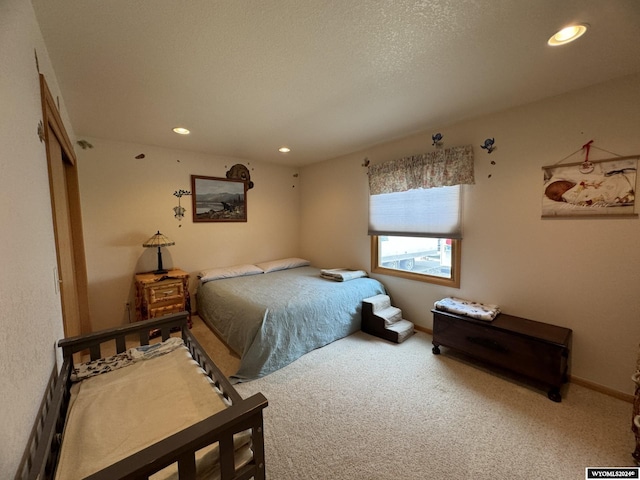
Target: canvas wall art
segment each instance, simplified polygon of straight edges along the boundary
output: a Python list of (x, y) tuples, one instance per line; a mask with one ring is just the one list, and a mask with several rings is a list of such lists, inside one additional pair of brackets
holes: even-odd
[(640, 157), (636, 156), (593, 161), (543, 167), (542, 217), (581, 216), (624, 215), (635, 215), (635, 199), (637, 164)]
[(192, 188), (193, 222), (247, 222), (247, 205), (246, 200), (247, 184), (243, 180), (191, 175)]

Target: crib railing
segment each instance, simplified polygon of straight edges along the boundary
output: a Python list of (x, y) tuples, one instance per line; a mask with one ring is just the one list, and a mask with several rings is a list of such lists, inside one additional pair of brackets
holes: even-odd
[[(243, 480), (251, 478), (263, 480), (265, 476), (262, 410), (268, 405), (265, 397), (258, 393), (216, 414), (120, 461), (86, 478), (85, 480), (134, 480), (147, 479), (153, 474), (178, 461), (179, 480), (196, 480), (195, 456), (197, 451), (209, 445), (219, 441), (220, 480)], [(252, 432), (252, 440), (253, 460), (248, 464), (236, 470), (234, 462), (234, 454), (233, 435), (249, 428)]]
[[(260, 392), (243, 400), (188, 329), (188, 312), (175, 314), (75, 337), (60, 340), (57, 345), (62, 348), (64, 363), (58, 375), (53, 372), (16, 479), (21, 480), (51, 480), (55, 473), (69, 401), (70, 379), (74, 366), (74, 355), (88, 351), (91, 360), (102, 358), (107, 345), (111, 345), (109, 350), (121, 353), (127, 349), (127, 340), (148, 346), (151, 331), (160, 331), (162, 340), (168, 339), (172, 331), (179, 329), (192, 356), (212, 380), (214, 386), (231, 406), (216, 414), (122, 460), (90, 476), (89, 480), (145, 479), (165, 467), (177, 462), (180, 480), (196, 480), (195, 453), (209, 444), (219, 442), (220, 480), (247, 480), (251, 478), (261, 480), (265, 479), (265, 466), (262, 410), (269, 404)], [(243, 467), (235, 469), (233, 435), (250, 429), (253, 459)]]

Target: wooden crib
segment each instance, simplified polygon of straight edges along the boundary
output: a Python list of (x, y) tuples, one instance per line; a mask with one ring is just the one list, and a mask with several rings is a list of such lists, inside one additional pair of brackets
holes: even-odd
[[(223, 480), (265, 479), (265, 470), (263, 425), (263, 410), (268, 404), (266, 398), (259, 393), (243, 400), (190, 332), (187, 325), (188, 317), (187, 311), (176, 314), (59, 341), (58, 346), (63, 350), (63, 364), (59, 373), (52, 375), (16, 479), (42, 480), (54, 479), (61, 452), (64, 446), (64, 430), (70, 409), (71, 374), (80, 362), (74, 362), (74, 357), (80, 357), (82, 352), (89, 352), (91, 360), (103, 358), (103, 346), (108, 343), (115, 344), (115, 352), (122, 353), (132, 346), (131, 335), (135, 336), (135, 345), (149, 345), (149, 331), (160, 330), (163, 342), (170, 337), (170, 332), (179, 329), (184, 343), (193, 359), (210, 379), (211, 389), (221, 396), (227, 406), (217, 413), (152, 444), (86, 477), (91, 480), (146, 479), (169, 466), (176, 469), (175, 478), (182, 480), (193, 480), (197, 479), (196, 453), (206, 447), (217, 443), (219, 478)], [(245, 464), (236, 467), (236, 454), (234, 450), (234, 435), (241, 432), (248, 433), (251, 457)]]

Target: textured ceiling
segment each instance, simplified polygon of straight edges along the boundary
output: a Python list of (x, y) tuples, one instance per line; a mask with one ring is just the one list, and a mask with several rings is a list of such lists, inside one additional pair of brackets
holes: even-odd
[[(96, 137), (298, 166), (339, 156), (426, 129), (441, 128), (456, 121), (504, 109), (640, 71), (640, 0), (189, 0), (32, 0), (75, 133), (80, 137)], [(573, 22), (587, 22), (591, 27), (585, 36), (569, 46), (549, 47), (545, 42), (557, 30)], [(177, 136), (170, 129), (182, 125), (193, 131), (189, 136)], [(293, 150), (285, 156), (276, 150), (284, 144)]]

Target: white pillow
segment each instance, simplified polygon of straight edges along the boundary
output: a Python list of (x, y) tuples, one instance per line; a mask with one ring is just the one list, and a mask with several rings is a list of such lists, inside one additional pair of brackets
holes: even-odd
[(249, 264), (239, 265), (227, 267), (223, 267), (203, 270), (199, 272), (198, 276), (203, 283), (206, 282), (219, 279), (259, 274), (265, 273), (262, 269), (255, 265)]
[(262, 269), (266, 273), (281, 270), (288, 269), (310, 265), (310, 261), (300, 258), (292, 257), (290, 258), (280, 259), (256, 264), (256, 266)]

